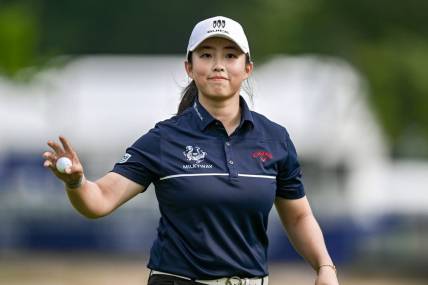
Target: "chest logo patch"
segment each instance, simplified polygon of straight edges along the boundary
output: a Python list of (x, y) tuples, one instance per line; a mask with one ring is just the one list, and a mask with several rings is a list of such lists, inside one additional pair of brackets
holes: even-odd
[(263, 162), (265, 162), (269, 160), (273, 157), (271, 153), (267, 151), (256, 151), (252, 153), (252, 157), (254, 158), (258, 158), (259, 159)]
[(203, 168), (210, 168), (214, 167), (210, 164), (199, 164), (204, 160), (207, 155), (207, 152), (203, 151), (200, 147), (196, 146), (186, 146), (185, 151), (183, 151), (183, 155), (185, 156), (186, 160), (193, 164), (182, 165), (184, 169)]
[(200, 149), (200, 147), (196, 146), (195, 147), (191, 146), (186, 146), (186, 150), (183, 153), (187, 160), (190, 161), (197, 163), (198, 163), (202, 162), (207, 154), (206, 152)]

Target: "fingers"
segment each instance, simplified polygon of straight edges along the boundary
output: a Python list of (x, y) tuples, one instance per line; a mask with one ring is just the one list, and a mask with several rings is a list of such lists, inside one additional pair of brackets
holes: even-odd
[(46, 160), (43, 165), (52, 169), (52, 170), (56, 170), (56, 162), (59, 158), (64, 156), (69, 158), (72, 162), (72, 166), (65, 169), (65, 174), (70, 174), (80, 170), (81, 168), (80, 162), (75, 151), (73, 149), (71, 145), (63, 135), (59, 136), (60, 143), (50, 140), (46, 143), (54, 150), (52, 151), (47, 151), (43, 153), (43, 156)]
[(50, 167), (52, 164), (53, 163), (48, 160), (45, 160), (44, 164), (42, 165), (45, 167)]
[(59, 137), (59, 138), (63, 146), (66, 153), (73, 154), (73, 149), (70, 144), (65, 138), (66, 137), (60, 136)]
[(72, 167), (73, 169), (73, 165), (71, 166), (66, 168), (65, 171), (66, 174), (72, 174), (73, 170)]
[(59, 139), (62, 145), (62, 148), (60, 144), (50, 140), (46, 143), (54, 150), (55, 154), (55, 156), (54, 160), (56, 160), (58, 158), (67, 154), (68, 157), (72, 157), (74, 156), (74, 152), (69, 142), (63, 136), (59, 136)]
[[(49, 169), (58, 178), (65, 183), (69, 185), (74, 185), (83, 175), (83, 167), (80, 162), (75, 151), (73, 149), (71, 145), (64, 136), (59, 136), (60, 144), (50, 140), (46, 143), (52, 148), (52, 150), (46, 151), (42, 155), (45, 160), (43, 164), (44, 167)], [(69, 158), (72, 162), (72, 164), (64, 169), (64, 173), (61, 169), (57, 169), (56, 165), (59, 158), (64, 157)]]
[(43, 166), (48, 167), (54, 164), (57, 158), (57, 156), (53, 153), (48, 151), (43, 153), (43, 158), (46, 159)]
[(43, 153), (43, 158), (48, 159), (55, 159), (56, 156), (52, 153), (48, 151)]
[[(80, 164), (80, 162), (76, 153), (69, 142), (68, 141), (64, 136), (59, 136), (59, 138), (61, 142), (68, 157), (72, 160), (73, 164), (72, 168), (75, 164)], [(72, 172), (73, 169), (69, 171)], [(67, 171), (66, 173), (68, 173)]]
[(47, 151), (43, 153), (43, 158), (50, 160), (54, 162), (55, 161), (59, 158), (58, 155), (55, 154), (55, 153), (48, 151)]
[(47, 144), (55, 151), (56, 155), (60, 156), (60, 154), (61, 156), (64, 152), (58, 143), (57, 143), (53, 141), (48, 141), (48, 143)]
[[(53, 141), (50, 140), (46, 143), (53, 149), (53, 153), (52, 151), (47, 151), (43, 153), (43, 158), (47, 159), (44, 162), (43, 166), (49, 168), (54, 171), (56, 171), (56, 163), (57, 159), (66, 154), (66, 153), (63, 149), (59, 144)], [(67, 150), (71, 148), (69, 146), (67, 143)], [(64, 146), (64, 142), (61, 140), (61, 136), (60, 139)], [(65, 145), (64, 149), (66, 149)], [(62, 139), (64, 139), (63, 136)], [(71, 157), (71, 152), (70, 155)]]
[(48, 168), (55, 173), (57, 173), (56, 162), (58, 158), (54, 153), (50, 152), (46, 152), (44, 153), (43, 154), (43, 158), (45, 158), (46, 159), (43, 164), (44, 167), (47, 168)]

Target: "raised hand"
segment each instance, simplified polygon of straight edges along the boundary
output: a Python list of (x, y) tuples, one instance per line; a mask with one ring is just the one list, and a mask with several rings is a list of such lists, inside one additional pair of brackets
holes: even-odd
[[(83, 167), (76, 153), (73, 149), (68, 141), (63, 136), (59, 136), (59, 139), (62, 145), (62, 146), (56, 142), (51, 140), (46, 143), (51, 147), (53, 151), (47, 151), (43, 153), (44, 163), (44, 167), (49, 168), (54, 174), (57, 177), (61, 180), (66, 184), (68, 188), (76, 188), (81, 182), (84, 176)], [(66, 168), (64, 173), (59, 172), (56, 166), (56, 161), (61, 157), (68, 157), (72, 162), (72, 166)]]

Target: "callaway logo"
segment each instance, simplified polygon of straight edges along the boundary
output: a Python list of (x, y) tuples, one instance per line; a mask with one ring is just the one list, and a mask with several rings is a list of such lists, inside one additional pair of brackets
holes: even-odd
[(197, 146), (186, 146), (185, 150), (183, 153), (187, 161), (194, 163), (192, 164), (183, 165), (184, 170), (185, 169), (202, 168), (210, 168), (214, 167), (210, 164), (200, 164), (204, 159), (207, 155), (207, 153)]
[(272, 158), (272, 154), (270, 152), (264, 151), (256, 151), (252, 153), (252, 157), (255, 158), (259, 158), (262, 162), (266, 162), (268, 160)]

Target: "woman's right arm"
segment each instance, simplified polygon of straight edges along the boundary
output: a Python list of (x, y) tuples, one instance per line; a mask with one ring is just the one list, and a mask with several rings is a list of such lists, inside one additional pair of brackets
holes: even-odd
[[(109, 214), (124, 203), (144, 190), (143, 186), (130, 180), (119, 174), (111, 172), (94, 182), (87, 180), (84, 175), (83, 167), (76, 153), (68, 142), (63, 136), (59, 137), (63, 147), (54, 141), (49, 141), (48, 144), (53, 150), (53, 152), (46, 151), (43, 155), (45, 159), (44, 166), (48, 168), (61, 180), (65, 183), (66, 191), (71, 203), (76, 210), (87, 218), (98, 218)], [(59, 172), (56, 168), (56, 160), (64, 156), (69, 157), (72, 162), (72, 166), (66, 169), (65, 173)]]
[(111, 172), (106, 175), (95, 182), (88, 181), (84, 176), (81, 186), (77, 188), (69, 189), (67, 185), (65, 186), (67, 190), (67, 194), (71, 203), (76, 210), (87, 218), (96, 219), (108, 215), (124, 203), (144, 190), (144, 187), (130, 180), (119, 174)]

